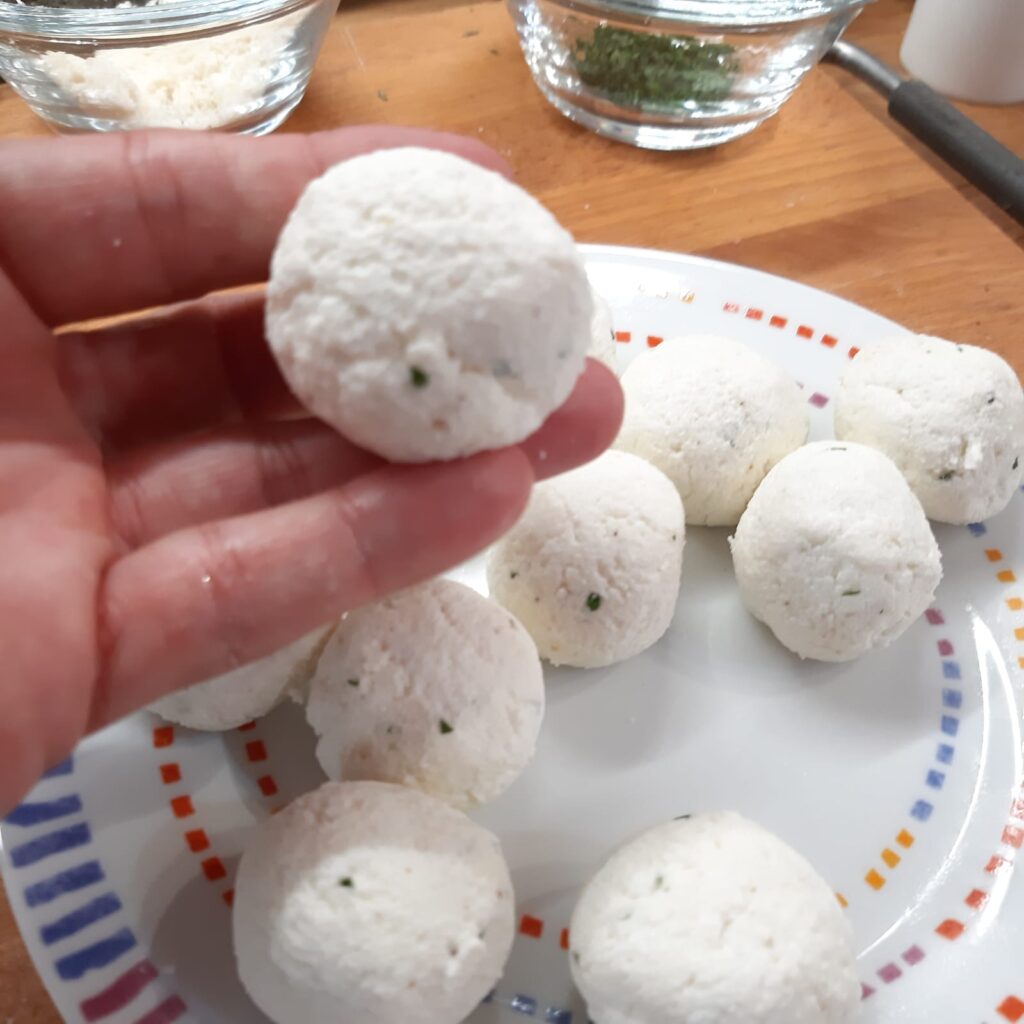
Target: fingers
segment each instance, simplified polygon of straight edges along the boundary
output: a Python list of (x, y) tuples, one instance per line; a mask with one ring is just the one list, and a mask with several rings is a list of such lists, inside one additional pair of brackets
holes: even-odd
[(510, 527), (524, 508), (533, 478), (529, 463), (518, 449), (509, 449), (447, 464), (382, 468), (334, 490), (277, 508), (174, 533), (117, 561), (108, 573), (100, 597), (105, 667), (94, 697), (90, 727), (95, 728), (171, 690), (267, 654), (345, 611), (437, 574), (482, 549)]
[(105, 451), (110, 452), (247, 418), (269, 418), (299, 411), (299, 406), (286, 385), (264, 339), (264, 306), (262, 292), (209, 297), (150, 317), (94, 332), (61, 335), (58, 339), (58, 370), (62, 387), (86, 428)]
[(589, 358), (586, 367), (568, 400), (550, 416), (536, 433), (522, 443), (521, 447), (531, 462), (537, 479), (543, 479), (564, 472), (589, 461), (605, 450), (614, 441), (621, 425), (624, 408), (623, 394), (617, 378), (606, 366)]
[(260, 510), (315, 494), (351, 480), (381, 465), (378, 458), (350, 444), (334, 431), (314, 419), (275, 423), (257, 423), (222, 429), (195, 440), (164, 443), (133, 452), (108, 464), (110, 511), (115, 531), (129, 550), (185, 527)]
[[(176, 530), (293, 501), (339, 485), (380, 466), (380, 460), (350, 444), (331, 429), (314, 420), (264, 422), (216, 430), (202, 436), (135, 449), (107, 462), (113, 526), (127, 548), (137, 547)], [(599, 363), (591, 361), (567, 402), (547, 420), (540, 430), (521, 445), (537, 480), (563, 472), (592, 459), (607, 447), (617, 433), (622, 413), (622, 395), (616, 378)]]
[(133, 133), (48, 140), (15, 140), (0, 145), (0, 262), (40, 317), (53, 326), (199, 297), (211, 291), (265, 280), (276, 235), (306, 183), (336, 162), (380, 148), (422, 145), (446, 150), (496, 169), (505, 169), (497, 155), (475, 141), (438, 133), (381, 126), (343, 129), (309, 136), (279, 135), (262, 139), (204, 133)]

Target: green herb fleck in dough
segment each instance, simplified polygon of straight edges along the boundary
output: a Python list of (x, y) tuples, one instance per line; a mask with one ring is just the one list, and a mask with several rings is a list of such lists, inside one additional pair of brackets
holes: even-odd
[(1012, 470), (1016, 470), (1018, 468), (1019, 464), (1019, 457), (1015, 457), (1014, 461), (1012, 465)]
[(573, 960), (578, 966), (580, 962), (580, 956), (578, 952), (574, 951), (573, 950), (572, 954)]
[(517, 578), (518, 574), (518, 571), (513, 570), (511, 571), (510, 572), (510, 578), (513, 579)]
[(986, 404), (990, 405), (994, 403), (995, 401), (995, 395), (993, 394), (987, 398), (987, 400)]
[(602, 596), (594, 592), (591, 592), (586, 599), (586, 607), (591, 611), (595, 611), (600, 608), (602, 601)]
[(861, 594), (861, 589), (851, 589), (842, 592), (842, 597), (856, 596)]
[(678, 821), (683, 820), (688, 820), (693, 816), (689, 814), (685, 814), (676, 817), (672, 820)]
[(413, 387), (418, 388), (423, 388), (429, 383), (429, 375), (417, 365), (410, 368), (410, 380)]
[(353, 888), (353, 880), (349, 877), (344, 877), (339, 880), (339, 886), (346, 888)]
[(591, 38), (577, 38), (572, 59), (582, 82), (605, 93), (613, 101), (623, 105), (660, 104), (677, 104), (688, 101), (709, 103), (727, 98), (740, 65), (733, 46), (723, 43), (706, 42), (691, 36), (673, 36), (632, 31), (602, 24), (595, 29)]
[(952, 479), (954, 475), (954, 470), (947, 470), (937, 476), (939, 481), (948, 481)]
[(654, 885), (654, 890), (656, 891), (664, 888), (664, 878), (662, 875), (658, 875), (655, 880)]
[(377, 95), (379, 99), (383, 102), (388, 102), (389, 97), (386, 91), (382, 89), (377, 90)]
[(439, 730), (442, 735), (449, 734), (454, 731), (453, 727), (446, 719), (439, 719)]
[(355, 678), (350, 678), (346, 681), (350, 687), (359, 687), (360, 683), (359, 679)]

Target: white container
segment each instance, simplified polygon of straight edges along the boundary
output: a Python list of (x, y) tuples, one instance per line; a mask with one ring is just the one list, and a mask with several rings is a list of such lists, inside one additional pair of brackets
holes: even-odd
[(900, 50), (902, 62), (910, 73), (943, 94), (972, 102), (1002, 104), (1024, 102), (1024, 0), (917, 0)]

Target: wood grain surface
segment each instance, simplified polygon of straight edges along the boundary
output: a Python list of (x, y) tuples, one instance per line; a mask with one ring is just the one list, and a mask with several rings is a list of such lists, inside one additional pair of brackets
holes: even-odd
[[(306, 99), (286, 129), (306, 131), (345, 124), (379, 122), (436, 127), (478, 136), (510, 159), (522, 184), (541, 198), (580, 240), (692, 252), (784, 275), (851, 299), (913, 328), (992, 347), (1024, 373), (1024, 232), (887, 119), (882, 99), (837, 68), (815, 70), (781, 113), (753, 134), (716, 150), (687, 154), (646, 153), (600, 139), (571, 124), (548, 106), (529, 80), (506, 9), (496, 0), (462, 6), (447, 0), (380, 0), (343, 6), (329, 35)], [(5, 902), (0, 897), (0, 1024), (51, 1024), (59, 1020), (28, 961)], [(855, 23), (848, 36), (895, 64), (910, 0), (880, 0)], [(1016, 153), (1024, 154), (1024, 107), (963, 107)], [(47, 132), (6, 85), (0, 88), (0, 160), (3, 138)]]

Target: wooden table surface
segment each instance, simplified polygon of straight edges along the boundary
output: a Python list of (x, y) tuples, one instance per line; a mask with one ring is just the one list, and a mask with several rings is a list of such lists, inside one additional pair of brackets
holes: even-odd
[[(532, 86), (503, 3), (489, 0), (466, 6), (454, 0), (389, 0), (343, 5), (330, 33), (306, 99), (286, 129), (304, 131), (345, 124), (382, 122), (436, 127), (478, 136), (510, 159), (522, 184), (541, 198), (580, 240), (692, 252), (781, 274), (849, 298), (915, 329), (992, 347), (1024, 373), (1024, 231), (930, 156), (886, 117), (882, 99), (844, 73), (828, 66), (813, 73), (780, 115), (752, 134), (720, 149), (690, 154), (645, 153), (592, 136), (555, 113)], [(6, 904), (0, 895), (0, 1023), (49, 1024), (59, 1021), (25, 954)], [(910, 0), (880, 0), (853, 25), (848, 36), (895, 64)], [(1024, 107), (963, 108), (1017, 153), (1024, 154)], [(0, 90), (0, 137), (43, 134), (46, 130), (4, 85)]]

